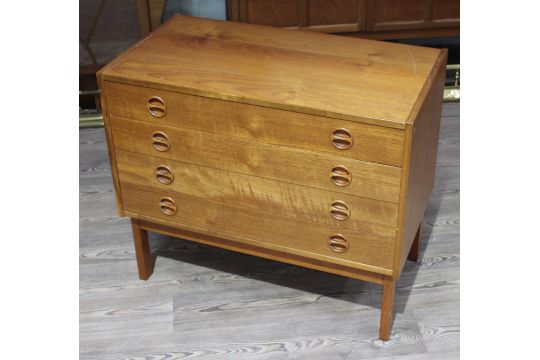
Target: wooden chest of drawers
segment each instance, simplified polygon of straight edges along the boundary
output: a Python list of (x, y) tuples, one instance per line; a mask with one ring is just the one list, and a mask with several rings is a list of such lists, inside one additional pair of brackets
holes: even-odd
[(379, 338), (387, 340), (390, 335), (395, 284), (407, 258), (417, 260), (422, 219), (433, 185), (447, 51), (180, 16), (175, 16), (98, 72), (112, 170), (119, 214), (131, 217), (140, 279), (148, 279), (153, 269), (149, 249), (147, 230), (154, 231), (202, 243), (368, 281), (384, 285)]

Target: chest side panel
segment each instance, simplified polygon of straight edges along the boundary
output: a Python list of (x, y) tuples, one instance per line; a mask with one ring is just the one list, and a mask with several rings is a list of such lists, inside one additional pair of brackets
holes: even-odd
[(433, 188), (442, 108), (442, 98), (444, 87), (446, 59), (446, 51), (442, 51), (439, 64), (435, 68), (434, 79), (422, 105), (415, 119), (408, 124), (406, 130), (406, 147), (403, 171), (403, 178), (400, 211), (401, 222), (396, 259), (396, 275), (398, 276), (402, 270), (415, 237), (418, 228), (423, 218)]

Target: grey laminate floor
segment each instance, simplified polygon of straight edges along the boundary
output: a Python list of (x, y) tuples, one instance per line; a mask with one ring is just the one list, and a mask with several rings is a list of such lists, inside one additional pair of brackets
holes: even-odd
[(117, 217), (103, 128), (80, 130), (80, 359), (87, 359), (339, 359), (453, 359), (459, 357), (459, 195), (459, 104), (444, 104), (435, 189), (425, 217), (423, 255), (421, 265), (408, 263), (396, 290), (396, 314), (391, 342), (383, 343), (377, 340), (381, 287), (367, 283), (153, 234), (151, 238), (152, 250), (158, 254), (154, 273), (148, 282), (138, 280), (129, 220)]

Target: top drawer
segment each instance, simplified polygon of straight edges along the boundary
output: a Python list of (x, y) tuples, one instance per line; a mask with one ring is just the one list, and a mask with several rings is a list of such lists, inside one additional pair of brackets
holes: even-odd
[(109, 114), (158, 124), (186, 128), (221, 135), (239, 137), (279, 145), (326, 153), (383, 164), (401, 167), (404, 134), (402, 130), (358, 123), (239, 103), (117, 83), (106, 82), (106, 95)]

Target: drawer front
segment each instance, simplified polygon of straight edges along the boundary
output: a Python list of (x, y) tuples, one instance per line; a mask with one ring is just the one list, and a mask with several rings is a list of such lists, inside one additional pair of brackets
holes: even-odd
[(186, 163), (137, 154), (118, 150), (116, 156), (120, 180), (124, 183), (156, 188), (162, 191), (173, 191), (222, 203), (245, 207), (247, 211), (254, 209), (292, 218), (298, 218), (346, 229), (360, 229), (368, 223), (392, 227), (397, 227), (397, 204), (364, 198), (272, 180)]
[(305, 256), (327, 261), (334, 259), (352, 262), (390, 270), (392, 265), (395, 229), (376, 225), (365, 225), (361, 231), (346, 229), (336, 229), (335, 227), (277, 215), (252, 209), (247, 209), (228, 204), (219, 203), (206, 199), (150, 187), (143, 187), (121, 181), (124, 207), (128, 212), (178, 223), (181, 229), (183, 224), (188, 227), (212, 231), (266, 244), (282, 247), (282, 252), (291, 249), (305, 252)]
[(127, 151), (195, 164), (219, 169), (307, 186), (379, 200), (397, 203), (399, 199), (401, 168), (371, 163), (329, 155), (235, 138), (230, 138), (197, 131), (152, 124), (111, 116), (111, 126), (115, 148)]
[(108, 112), (113, 115), (163, 125), (186, 128), (216, 134), (314, 151), (399, 167), (401, 166), (404, 137), (404, 132), (401, 130), (334, 119), (233, 102), (115, 83), (107, 82), (107, 90)]

